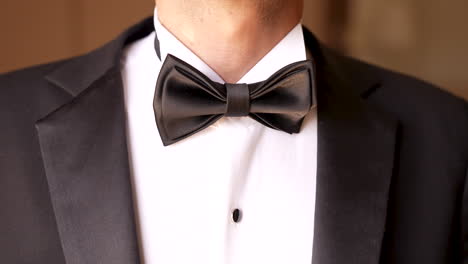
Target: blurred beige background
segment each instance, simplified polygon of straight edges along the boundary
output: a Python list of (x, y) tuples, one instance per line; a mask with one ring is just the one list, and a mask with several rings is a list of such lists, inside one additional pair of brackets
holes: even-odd
[[(322, 41), (346, 54), (398, 71), (410, 74), (434, 83), (468, 99), (468, 19), (466, 15), (468, 11), (468, 0), (306, 0), (304, 22)], [(31, 65), (42, 63), (84, 53), (107, 42), (128, 26), (152, 14), (155, 0), (44, 0), (36, 1), (0, 0), (0, 31), (2, 35), (0, 50), (0, 72), (5, 72)]]

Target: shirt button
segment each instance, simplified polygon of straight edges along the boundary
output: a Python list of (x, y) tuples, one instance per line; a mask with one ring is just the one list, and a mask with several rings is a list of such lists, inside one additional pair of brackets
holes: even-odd
[(235, 223), (239, 223), (240, 222), (242, 218), (242, 214), (241, 210), (236, 208), (236, 209), (233, 210), (232, 214), (232, 218)]

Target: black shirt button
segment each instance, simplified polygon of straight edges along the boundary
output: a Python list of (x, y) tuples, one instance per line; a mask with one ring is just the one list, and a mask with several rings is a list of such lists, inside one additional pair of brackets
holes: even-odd
[(240, 222), (242, 218), (242, 214), (241, 210), (240, 210), (236, 208), (236, 209), (233, 210), (232, 214), (232, 218), (235, 223), (239, 223)]

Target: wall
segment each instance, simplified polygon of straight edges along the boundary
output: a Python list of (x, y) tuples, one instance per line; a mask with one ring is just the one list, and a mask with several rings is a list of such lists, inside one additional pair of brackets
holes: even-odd
[(153, 13), (154, 0), (78, 0), (42, 0), (36, 1), (1, 0), (0, 15), (0, 31), (2, 35), (0, 51), (0, 73), (24, 67), (29, 65), (42, 63), (80, 54), (93, 49), (111, 39), (128, 26)]

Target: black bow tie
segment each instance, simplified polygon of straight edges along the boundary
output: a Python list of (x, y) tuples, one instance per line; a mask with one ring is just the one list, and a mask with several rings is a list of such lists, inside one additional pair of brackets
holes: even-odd
[(299, 132), (304, 118), (312, 106), (313, 91), (315, 87), (313, 63), (307, 60), (291, 64), (281, 69), (265, 81), (251, 84), (223, 84), (214, 82), (190, 65), (172, 55), (168, 55), (160, 71), (156, 87), (153, 105), (158, 129), (164, 146), (172, 144), (196, 133), (211, 125), (224, 116), (231, 116), (235, 117), (248, 116), (268, 127), (286, 132), (291, 134)]

